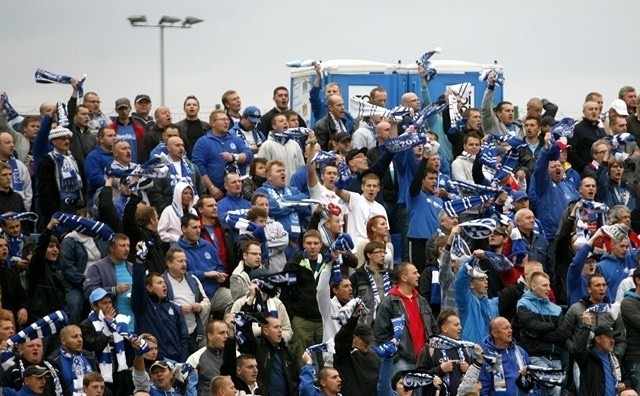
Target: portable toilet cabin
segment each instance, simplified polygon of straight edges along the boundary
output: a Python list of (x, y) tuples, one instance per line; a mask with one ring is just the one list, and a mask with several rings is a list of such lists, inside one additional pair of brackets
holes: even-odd
[[(355, 96), (366, 99), (373, 88), (381, 86), (388, 92), (387, 108), (391, 108), (399, 105), (403, 93), (414, 92), (420, 97), (421, 86), (420, 77), (417, 71), (417, 64), (395, 64), (361, 60), (331, 60), (322, 62), (324, 78), (321, 87), (320, 95), (324, 102), (324, 85), (333, 82), (339, 84), (345, 102), (345, 106), (349, 107), (349, 98)], [(484, 69), (494, 65), (483, 64), (461, 61), (439, 60), (432, 60), (431, 65), (439, 72), (436, 76), (428, 85), (432, 101), (436, 100), (449, 86), (465, 82), (470, 83), (471, 94), (463, 104), (463, 108), (474, 107), (480, 107), (487, 83), (478, 79), (479, 73)], [(291, 107), (294, 111), (298, 112), (309, 126), (314, 126), (316, 121), (313, 116), (309, 100), (309, 94), (316, 76), (314, 68), (310, 66), (292, 69), (290, 76)], [(502, 87), (496, 86), (494, 98), (494, 105), (503, 100)]]

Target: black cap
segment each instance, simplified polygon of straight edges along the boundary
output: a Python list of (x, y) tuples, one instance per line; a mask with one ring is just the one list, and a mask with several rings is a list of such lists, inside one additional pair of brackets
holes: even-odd
[(145, 94), (140, 94), (135, 97), (135, 103), (139, 103), (141, 101), (145, 100), (151, 102), (149, 95)]
[(368, 150), (367, 147), (363, 147), (359, 149), (353, 149), (349, 151), (346, 155), (346, 156), (345, 160), (348, 162), (354, 158), (357, 155), (361, 153), (366, 155)]
[(610, 326), (606, 325), (601, 325), (596, 327), (593, 331), (595, 336), (606, 335), (614, 336), (614, 337), (619, 335), (619, 333), (614, 329)]
[(333, 140), (339, 143), (344, 143), (344, 142), (352, 140), (352, 136), (347, 132), (338, 132), (333, 136)]
[(547, 116), (542, 117), (540, 121), (541, 126), (552, 126), (556, 124), (556, 119), (555, 121), (554, 117), (550, 116), (547, 115)]
[(375, 341), (371, 327), (365, 324), (357, 324), (352, 335), (357, 336), (367, 343), (372, 345)]
[(32, 366), (28, 366), (24, 371), (23, 376), (24, 378), (32, 376), (41, 377), (46, 375), (50, 373), (48, 369), (42, 366), (36, 365), (30, 365)]

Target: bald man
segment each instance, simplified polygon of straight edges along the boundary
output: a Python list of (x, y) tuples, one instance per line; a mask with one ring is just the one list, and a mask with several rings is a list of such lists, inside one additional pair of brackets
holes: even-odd
[(154, 117), (156, 122), (144, 136), (140, 145), (138, 152), (138, 163), (143, 163), (149, 160), (151, 151), (162, 141), (162, 137), (165, 127), (172, 123), (172, 116), (170, 108), (166, 106), (160, 106), (155, 110)]
[(485, 355), (488, 353), (500, 355), (502, 359), (503, 376), (499, 371), (492, 371), (486, 362), (480, 374), (479, 379), (481, 381), (483, 394), (494, 395), (500, 392), (505, 392), (502, 394), (514, 395), (523, 394), (515, 383), (520, 375), (521, 364), (527, 365), (530, 364), (530, 359), (526, 351), (513, 341), (513, 333), (511, 325), (507, 319), (503, 317), (497, 317), (490, 322), (490, 335), (485, 338), (483, 348)]
[(322, 149), (326, 151), (330, 150), (329, 141), (333, 135), (339, 132), (346, 132), (351, 133), (352, 131), (347, 128), (347, 120), (345, 116), (345, 106), (344, 101), (339, 94), (329, 95), (327, 99), (328, 110), (327, 115), (321, 118), (316, 124), (314, 129), (315, 129), (316, 138)]

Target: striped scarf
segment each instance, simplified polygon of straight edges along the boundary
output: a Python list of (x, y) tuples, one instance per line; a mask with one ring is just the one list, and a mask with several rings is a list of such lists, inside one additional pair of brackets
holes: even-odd
[(118, 314), (113, 321), (105, 319), (104, 315), (101, 310), (97, 315), (93, 310), (88, 317), (97, 333), (100, 333), (110, 338), (110, 340), (98, 357), (98, 362), (101, 373), (107, 383), (113, 383), (113, 371), (112, 352), (115, 351), (117, 364), (117, 371), (120, 372), (128, 369), (125, 352), (124, 338), (122, 334), (129, 334), (126, 330), (123, 333), (119, 332), (116, 326), (126, 325), (130, 320), (129, 316)]
[[(367, 275), (369, 284), (372, 290), (373, 298), (374, 296), (373, 318), (375, 319), (377, 308), (381, 300), (381, 298), (375, 281), (371, 269), (367, 267), (369, 266), (365, 266), (365, 271)], [(391, 289), (391, 284), (389, 274), (385, 269), (382, 275), (383, 279), (383, 287), (385, 297)]]
[(9, 125), (13, 126), (22, 122), (25, 118), (19, 115), (19, 114), (13, 107), (9, 102), (9, 99), (7, 94), (3, 92), (0, 96), (0, 100), (6, 114)]
[[(498, 352), (489, 350), (484, 353), (485, 362), (489, 365), (489, 370), (493, 375), (493, 380), (494, 390), (497, 392), (506, 392), (506, 380), (503, 367), (501, 354)], [(520, 349), (517, 345), (514, 345), (515, 357), (520, 372), (525, 368), (525, 361)]]
[[(459, 341), (443, 335), (435, 335), (429, 338), (428, 343), (430, 349), (440, 350), (442, 355), (441, 362), (446, 362), (450, 361), (447, 351), (451, 349), (455, 349), (458, 355), (459, 364), (466, 361), (465, 351), (464, 350), (466, 346), (463, 346)], [(449, 373), (444, 373), (442, 379), (445, 384), (449, 387), (450, 381), (450, 377)]]
[(115, 234), (111, 228), (104, 223), (80, 216), (62, 212), (57, 212), (52, 216), (59, 220), (61, 225), (62, 225), (66, 228), (70, 229), (87, 236), (105, 241), (111, 241)]
[(75, 161), (71, 153), (66, 154), (61, 154), (58, 150), (54, 149), (52, 152), (53, 159), (55, 160), (57, 166), (60, 188), (63, 192), (68, 193), (80, 192), (82, 185), (82, 180)]
[(355, 297), (348, 302), (344, 305), (335, 313), (331, 315), (331, 318), (338, 321), (342, 326), (346, 325), (348, 321), (352, 316), (357, 307), (362, 303), (362, 299), (358, 297)]
[(252, 323), (257, 323), (260, 325), (265, 325), (269, 323), (262, 315), (258, 314), (254, 314), (242, 312), (233, 312), (234, 322), (234, 326), (238, 345), (242, 345), (249, 339), (247, 334), (251, 334), (251, 327)]
[(384, 118), (390, 118), (392, 117), (398, 121), (402, 121), (402, 117), (410, 113), (410, 108), (399, 106), (392, 109), (387, 109), (383, 107), (374, 105), (355, 96), (350, 98), (350, 108), (356, 110), (352, 114), (354, 118), (360, 118), (376, 116)]
[[(67, 84), (71, 84), (72, 77), (64, 75), (60, 75), (53, 73), (47, 71), (42, 69), (37, 69), (35, 73), (35, 81), (38, 83), (47, 84), (56, 83)], [(84, 95), (83, 84), (87, 77), (85, 73), (78, 82), (77, 87), (78, 91), (78, 95), (81, 99)]]

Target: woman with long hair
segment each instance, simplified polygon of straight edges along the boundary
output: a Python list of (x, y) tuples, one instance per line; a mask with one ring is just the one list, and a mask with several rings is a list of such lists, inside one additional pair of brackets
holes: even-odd
[(388, 223), (385, 217), (381, 215), (376, 215), (369, 219), (366, 226), (367, 232), (367, 238), (360, 241), (356, 247), (356, 255), (358, 259), (358, 266), (363, 265), (365, 261), (364, 252), (364, 248), (369, 242), (374, 241), (383, 242), (386, 246), (386, 252), (384, 262), (387, 269), (393, 270), (394, 266), (394, 247), (390, 240)]

